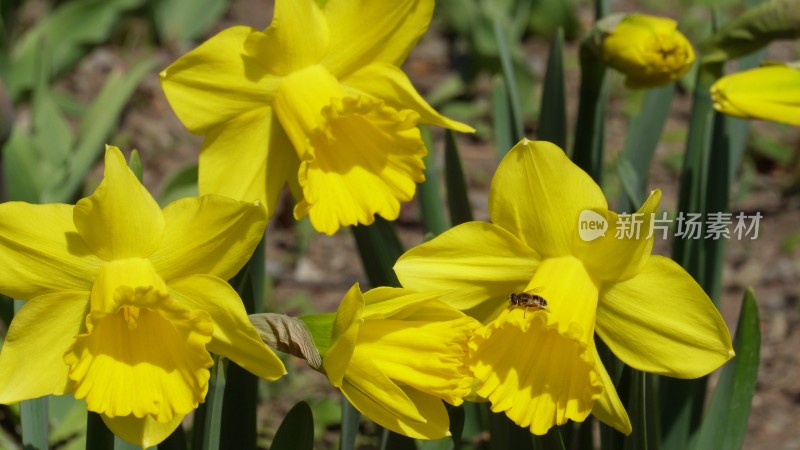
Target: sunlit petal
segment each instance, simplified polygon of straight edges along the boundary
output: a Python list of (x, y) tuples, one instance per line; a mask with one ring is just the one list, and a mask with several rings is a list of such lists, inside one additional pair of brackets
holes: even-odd
[(73, 217), (77, 231), (94, 254), (105, 260), (133, 257), (147, 257), (160, 245), (163, 234), (164, 224), (162, 212), (157, 203), (128, 167), (124, 157), (118, 148), (109, 146), (106, 150), (104, 179), (92, 195), (79, 201), (74, 208)]
[(574, 240), (574, 254), (582, 260), (594, 277), (601, 280), (621, 281), (631, 277), (640, 272), (647, 262), (652, 252), (654, 237), (649, 233), (661, 195), (660, 190), (654, 190), (644, 205), (636, 213), (621, 216), (614, 212), (606, 210), (595, 210), (596, 213), (604, 217), (608, 224), (605, 234), (590, 241), (583, 240), (579, 233), (575, 233)]
[(365, 0), (328, 0), (323, 11), (329, 23), (331, 50), (321, 63), (334, 74), (341, 77), (372, 62), (384, 62), (399, 66), (419, 39), (426, 31), (430, 22), (434, 7), (434, 0), (400, 0), (388, 2)]
[(216, 194), (248, 202), (259, 200), (266, 205), (269, 217), (274, 214), (281, 190), (286, 184), (287, 180), (295, 180), (299, 165), (299, 161), (290, 142), (270, 108), (263, 107), (236, 117), (209, 130), (202, 145), (199, 160), (198, 187), (201, 195)]
[(18, 299), (28, 299), (50, 293), (68, 291), (89, 291), (91, 287), (91, 280), (95, 277), (103, 262), (92, 253), (75, 228), (72, 217), (73, 213), (73, 206), (59, 204), (35, 205), (19, 202), (10, 202), (0, 205), (0, 259), (5, 262), (0, 273), (0, 290), (5, 294)]
[(409, 79), (401, 69), (394, 65), (386, 63), (373, 63), (350, 74), (341, 80), (346, 89), (350, 92), (360, 95), (365, 95), (384, 100), (388, 105), (397, 110), (408, 109), (415, 111), (420, 115), (422, 123), (440, 126), (467, 133), (475, 131), (472, 127), (450, 119), (438, 113), (423, 99), (412, 85)]
[(638, 370), (680, 378), (694, 378), (706, 375), (734, 356), (729, 332), (724, 321), (704, 291), (686, 271), (670, 259), (653, 255), (641, 273), (631, 279), (611, 285), (603, 290), (597, 314), (597, 333), (623, 362)]
[(64, 353), (73, 342), (72, 338), (82, 332), (84, 319), (89, 312), (89, 292), (63, 292), (40, 296), (28, 301), (19, 311), (11, 322), (0, 353), (0, 403), (7, 404), (51, 394), (61, 395), (67, 392), (68, 374), (68, 367), (63, 358)]
[(128, 442), (146, 448), (154, 446), (165, 440), (181, 423), (184, 416), (180, 415), (176, 415), (171, 421), (165, 423), (161, 423), (149, 416), (142, 418), (138, 418), (132, 415), (128, 416), (112, 418), (104, 415), (101, 415), (103, 421), (109, 429), (116, 435)]
[(357, 282), (351, 288), (342, 300), (337, 310), (331, 335), (331, 346), (325, 354), (323, 360), (323, 365), (330, 381), (336, 388), (341, 386), (354, 351), (360, 328), (363, 323), (364, 300)]
[[(403, 286), (418, 291), (453, 289), (454, 295), (443, 296), (442, 300), (458, 309), (469, 309), (485, 302), (491, 302), (499, 306), (506, 302), (510, 293), (522, 291), (532, 277), (540, 259), (537, 253), (513, 235), (499, 226), (482, 222), (469, 222), (455, 227), (430, 241), (414, 247), (401, 256), (395, 265), (394, 270)], [(477, 317), (482, 321), (489, 318)]]
[(595, 366), (600, 377), (604, 389), (602, 394), (596, 401), (592, 410), (592, 415), (604, 423), (629, 436), (632, 431), (632, 426), (628, 415), (615, 389), (614, 384), (602, 363), (596, 348), (592, 343)]
[(162, 87), (170, 105), (184, 124), (194, 133), (205, 134), (209, 127), (224, 123), (249, 111), (262, 108), (268, 103), (278, 84), (280, 78), (269, 74), (263, 62), (245, 53), (245, 42), (251, 34), (261, 33), (249, 27), (237, 26), (225, 30), (216, 35), (176, 61), (160, 74)]
[(557, 257), (572, 254), (572, 246), (577, 230), (579, 216), (582, 211), (590, 209), (607, 209), (607, 203), (601, 190), (593, 180), (573, 163), (559, 147), (549, 142), (523, 139), (506, 155), (495, 173), (490, 190), (489, 211), (493, 222), (514, 234), (543, 257)]
[(173, 279), (193, 274), (208, 274), (227, 280), (233, 277), (246, 263), (263, 236), (266, 223), (266, 215), (263, 207), (254, 203), (240, 202), (221, 196), (208, 195), (200, 197), (184, 198), (170, 204), (164, 209), (165, 229), (163, 244), (149, 258), (159, 275), (168, 282)]
[(214, 329), (211, 341), (207, 346), (209, 351), (226, 357), (252, 373), (265, 379), (274, 380), (287, 373), (280, 359), (261, 340), (249, 319), (241, 300), (233, 289), (226, 283), (215, 277), (204, 275), (197, 275), (172, 282), (169, 287), (170, 293), (177, 302), (189, 308), (207, 311), (213, 319)]

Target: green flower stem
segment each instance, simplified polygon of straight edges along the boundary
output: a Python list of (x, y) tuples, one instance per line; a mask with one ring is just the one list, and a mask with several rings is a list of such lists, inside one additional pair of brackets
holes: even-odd
[[(48, 450), (49, 429), (48, 424), (48, 397), (42, 397), (35, 399), (20, 402), (20, 416), (22, 431), (22, 439), (24, 450)], [(14, 307), (15, 315), (22, 308), (25, 303), (24, 301), (14, 300)]]
[[(225, 378), (225, 389), (222, 410), (220, 440), (224, 448), (233, 448), (241, 450), (257, 450), (257, 424), (256, 415), (258, 403), (258, 378), (230, 361)], [(247, 264), (231, 281), (231, 285), (236, 289), (249, 315), (263, 310), (265, 266), (265, 255), (264, 238), (257, 247)]]
[(605, 105), (607, 96), (606, 87), (606, 69), (605, 65), (585, 41), (581, 46), (580, 51), (581, 77), (580, 83), (578, 115), (575, 130), (572, 157), (573, 161), (593, 178), (598, 185), (602, 186), (602, 175)]

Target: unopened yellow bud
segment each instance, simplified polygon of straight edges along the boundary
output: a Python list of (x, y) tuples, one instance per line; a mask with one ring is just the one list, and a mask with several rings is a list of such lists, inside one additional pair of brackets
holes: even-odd
[(780, 64), (762, 67), (736, 73), (720, 78), (711, 88), (711, 94), (716, 110), (725, 114), (738, 117), (755, 119), (772, 120), (800, 126), (800, 67)]
[(602, 42), (601, 57), (607, 65), (623, 73), (626, 77), (625, 83), (627, 87), (633, 89), (650, 88), (664, 85), (683, 76), (691, 66), (695, 59), (695, 54), (691, 45), (683, 34), (677, 30), (677, 23), (671, 19), (640, 14), (628, 14), (621, 18), (610, 17), (611, 20), (619, 22), (613, 27), (603, 31), (607, 32)]

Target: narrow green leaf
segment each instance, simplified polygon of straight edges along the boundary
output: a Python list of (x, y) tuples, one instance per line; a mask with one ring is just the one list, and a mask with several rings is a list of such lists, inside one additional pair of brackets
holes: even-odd
[(647, 194), (647, 186), (652, 159), (659, 142), (666, 120), (669, 115), (671, 102), (674, 95), (675, 82), (662, 87), (648, 90), (643, 101), (639, 112), (635, 114), (629, 125), (624, 148), (620, 157), (629, 163), (631, 171), (636, 174), (636, 183), (630, 186), (625, 185), (626, 179), (622, 180), (627, 196), (620, 198), (619, 211), (634, 212), (642, 203)]
[(758, 306), (752, 289), (748, 289), (744, 295), (733, 345), (737, 356), (724, 366), (715, 390), (712, 395), (694, 446), (696, 450), (712, 448), (721, 448), (735, 450), (742, 448), (756, 385), (759, 365), (761, 336)]
[(143, 165), (142, 161), (141, 156), (137, 150), (133, 150), (131, 154), (129, 159), (128, 164), (131, 170), (140, 182), (141, 183), (143, 179)]
[[(220, 441), (225, 448), (234, 448), (240, 450), (257, 450), (257, 430), (258, 378), (233, 362), (229, 362), (225, 377), (226, 381), (221, 420)], [(230, 282), (240, 296), (248, 314), (263, 312), (265, 265), (265, 256), (264, 239), (262, 239), (247, 264)]]
[(498, 155), (498, 160), (502, 160), (515, 143), (514, 138), (515, 134), (508, 93), (504, 80), (499, 76), (495, 76), (492, 80), (491, 98), (493, 126), (496, 150)]
[(563, 46), (564, 36), (563, 29), (559, 28), (553, 37), (551, 43), (542, 91), (539, 124), (537, 135), (537, 139), (552, 142), (563, 149), (567, 149), (567, 125), (563, 54)]
[(581, 77), (580, 81), (578, 115), (574, 133), (572, 159), (578, 166), (589, 174), (602, 187), (601, 178), (603, 158), (605, 114), (605, 105), (607, 100), (606, 75), (606, 69), (604, 64), (585, 43), (580, 48)]
[(440, 191), (440, 183), (439, 170), (434, 153), (433, 142), (429, 127), (420, 127), (421, 134), (426, 147), (428, 151), (423, 160), (425, 167), (424, 171), (425, 177), (425, 181), (418, 186), (418, 193), (421, 209), (421, 216), (425, 235), (430, 234), (437, 235), (442, 233), (450, 227), (445, 217), (442, 198)]
[(490, 435), (489, 450), (505, 450), (509, 449), (520, 450), (531, 450), (535, 449), (532, 438), (532, 435), (529, 430), (518, 426), (503, 413), (497, 413), (491, 412), (489, 415), (489, 431)]
[(161, 191), (159, 197), (159, 203), (162, 207), (178, 199), (185, 197), (198, 196), (198, 190), (197, 184), (198, 176), (198, 164), (194, 162), (182, 167), (168, 175), (162, 183)]
[(12, 50), (8, 80), (8, 86), (12, 98), (18, 98), (21, 93), (33, 86), (38, 56), (44, 53), (51, 55), (49, 78), (62, 72), (81, 57), (85, 52), (85, 46), (102, 42), (108, 39), (123, 12), (141, 6), (145, 0), (75, 0), (70, 2), (65, 2), (26, 33)]
[(565, 446), (561, 434), (560, 427), (554, 426), (543, 436), (532, 435), (533, 449), (536, 450), (565, 450)]
[[(107, 450), (113, 446), (114, 439), (114, 435), (107, 427), (98, 413), (89, 411), (87, 417), (86, 446), (86, 450)], [(86, 408), (82, 405), (79, 405), (83, 408)]]
[(351, 228), (356, 242), (360, 257), (371, 286), (389, 286), (400, 287), (399, 281), (393, 269), (394, 264), (403, 252), (403, 247), (397, 235), (393, 224), (380, 217), (376, 217), (373, 225), (359, 225)]
[(342, 419), (340, 437), (340, 450), (355, 450), (357, 446), (355, 446), (361, 415), (359, 411), (343, 396), (342, 397)]
[(499, 19), (496, 17), (493, 23), (494, 31), (494, 35), (497, 42), (505, 84), (508, 94), (508, 101), (510, 105), (513, 143), (524, 137), (524, 119), (520, 102), (520, 96), (517, 90), (517, 82), (509, 44)]
[(152, 74), (159, 63), (158, 59), (155, 56), (141, 60), (127, 70), (117, 69), (111, 73), (87, 112), (81, 121), (77, 135), (76, 145), (72, 152), (66, 178), (63, 182), (53, 186), (49, 186), (42, 195), (42, 202), (69, 202), (78, 194), (86, 174), (92, 167), (104, 149), (104, 145), (116, 126), (120, 115), (133, 92), (146, 75)]
[(7, 200), (22, 201), (36, 203), (40, 201), (42, 189), (47, 182), (47, 174), (40, 167), (40, 160), (37, 148), (31, 136), (24, 131), (21, 127), (15, 126), (8, 141), (3, 149), (3, 162), (2, 166), (5, 196)]
[(161, 39), (165, 41), (173, 41), (185, 46), (191, 41), (201, 36), (210, 30), (227, 11), (230, 3), (226, 0), (160, 0), (151, 2), (154, 10), (154, 17), (157, 30)]
[[(22, 432), (22, 442), (25, 450), (48, 450), (49, 431), (48, 414), (48, 397), (42, 397), (35, 399), (20, 402), (20, 417)], [(24, 301), (16, 300), (14, 302), (15, 314), (18, 313), (25, 303)]]
[(283, 420), (276, 433), (273, 441), (270, 450), (313, 450), (314, 446), (314, 420), (311, 408), (307, 403), (301, 401), (294, 406), (287, 414)]
[(473, 220), (472, 209), (468, 194), (468, 189), (459, 155), (458, 148), (454, 133), (450, 130), (446, 131), (445, 154), (445, 174), (447, 189), (447, 197), (451, 222), (454, 226), (466, 222)]
[(631, 205), (642, 205), (644, 198), (639, 188), (642, 183), (638, 174), (629, 160), (622, 156), (617, 159), (616, 164), (617, 172), (625, 194), (625, 205), (621, 205), (617, 208), (622, 212), (632, 212)]
[(224, 395), (226, 384), (227, 359), (213, 354), (214, 365), (211, 369), (208, 392), (205, 401), (194, 413), (192, 448), (199, 450), (217, 450), (221, 449), (220, 442), (221, 423), (223, 413)]

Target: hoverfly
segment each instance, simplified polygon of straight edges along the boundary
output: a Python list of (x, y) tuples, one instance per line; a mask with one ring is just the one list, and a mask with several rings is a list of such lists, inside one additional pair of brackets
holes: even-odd
[(509, 296), (509, 300), (512, 307), (524, 307), (525, 309), (523, 317), (526, 315), (528, 308), (534, 308), (547, 311), (549, 310), (547, 301), (539, 295), (534, 293), (541, 291), (543, 287), (537, 287), (521, 293), (511, 293)]

